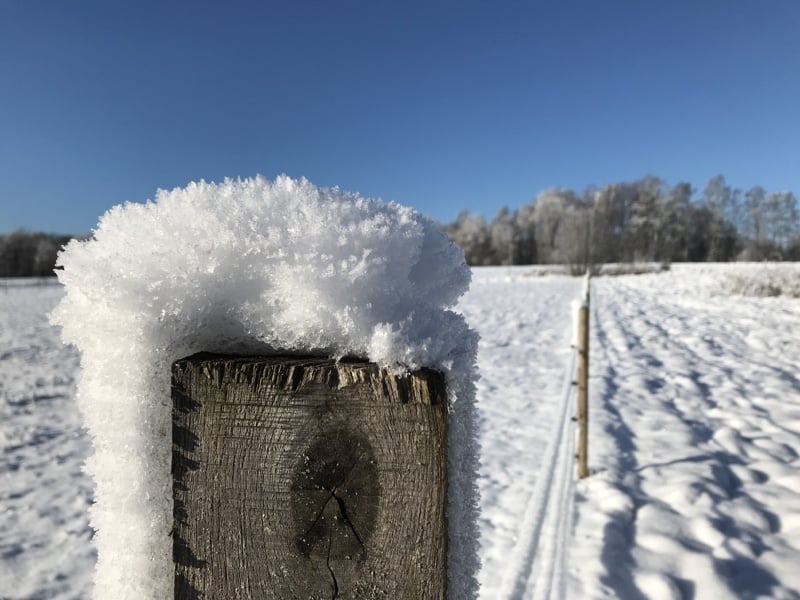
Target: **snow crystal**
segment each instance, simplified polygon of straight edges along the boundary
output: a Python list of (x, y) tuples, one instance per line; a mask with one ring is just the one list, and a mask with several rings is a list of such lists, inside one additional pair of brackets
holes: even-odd
[(63, 328), (64, 341), (76, 344), (82, 354), (78, 398), (96, 450), (86, 465), (96, 482), (96, 502), (91, 513), (98, 550), (95, 596), (121, 599), (164, 598), (173, 596), (170, 364), (199, 351), (258, 354), (288, 352), (362, 357), (400, 371), (429, 366), (445, 372), (449, 393), (448, 454), (448, 509), (449, 542), (448, 596), (461, 599), (475, 597), (477, 572), (475, 371), (477, 336), (451, 308), (469, 286), (470, 274), (462, 255), (430, 221), (409, 208), (361, 197), (282, 176), (271, 182), (262, 178), (192, 183), (185, 188), (158, 192), (154, 202), (116, 206), (103, 215), (91, 240), (71, 242), (59, 256), (59, 276), (67, 293), (50, 318)]

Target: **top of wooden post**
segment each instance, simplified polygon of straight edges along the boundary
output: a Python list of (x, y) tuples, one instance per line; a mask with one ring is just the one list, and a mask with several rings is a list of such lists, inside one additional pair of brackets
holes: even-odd
[(443, 375), (428, 368), (401, 377), (372, 363), (308, 357), (236, 357), (201, 354), (176, 362), (173, 368), (173, 459), (175, 520), (176, 598), (328, 599), (333, 598), (445, 598), (447, 531), (445, 517), (446, 485), (446, 396)]

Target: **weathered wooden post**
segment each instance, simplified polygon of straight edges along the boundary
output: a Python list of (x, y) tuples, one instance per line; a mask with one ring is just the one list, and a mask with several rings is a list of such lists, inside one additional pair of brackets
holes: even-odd
[(443, 375), (428, 368), (400, 377), (371, 363), (310, 357), (240, 357), (199, 354), (174, 363), (172, 373), (175, 598), (231, 599), (235, 598), (286, 599), (361, 598), (444, 599), (446, 584), (446, 395)]
[(578, 476), (581, 480), (589, 475), (588, 464), (588, 386), (589, 364), (589, 303), (590, 299), (589, 282), (587, 277), (584, 299), (579, 309), (578, 316), (578, 421), (578, 447), (577, 451), (578, 471)]

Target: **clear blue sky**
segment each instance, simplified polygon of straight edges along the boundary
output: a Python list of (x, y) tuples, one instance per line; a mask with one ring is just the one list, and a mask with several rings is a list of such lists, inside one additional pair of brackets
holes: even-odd
[(516, 208), (547, 187), (563, 186), (581, 190), (587, 185), (634, 179), (651, 172), (673, 183), (684, 179), (700, 189), (710, 176), (722, 173), (734, 186), (800, 191), (800, 2), (796, 0), (606, 0), (523, 2), (289, 0), (270, 2), (1, 0), (0, 5), (0, 232), (24, 228), (77, 234), (89, 231), (103, 212), (116, 203), (152, 199), (156, 189), (182, 186), (193, 180), (280, 173), (410, 205), (444, 222), (464, 208), (490, 216), (503, 204)]

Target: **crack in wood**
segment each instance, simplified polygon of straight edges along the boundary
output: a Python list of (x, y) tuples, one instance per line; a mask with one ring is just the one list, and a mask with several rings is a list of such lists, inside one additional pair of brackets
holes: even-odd
[(312, 531), (317, 525), (320, 520), (324, 514), (326, 508), (332, 497), (331, 495), (322, 506), (316, 516), (314, 520), (306, 531), (303, 535), (303, 541), (310, 535)]
[(330, 564), (330, 559), (332, 543), (332, 530), (329, 534), (328, 556), (327, 557), (326, 565), (331, 575), (332, 579), (333, 589), (333, 593), (332, 600), (337, 600), (338, 596), (338, 583), (334, 572)]
[(343, 521), (350, 529), (363, 552), (365, 552), (365, 546), (348, 515), (345, 506), (344, 500), (336, 495), (336, 487), (331, 491), (331, 495), (337, 502), (340, 514), (342, 515)]
[[(347, 512), (345, 503), (343, 499), (336, 495), (336, 488), (330, 489), (326, 489), (330, 495), (320, 509), (314, 520), (304, 534), (304, 537), (309, 536), (313, 530), (324, 516), (326, 509), (332, 500), (336, 501), (339, 512), (342, 521), (350, 530), (364, 553), (366, 552), (365, 546), (354, 525), (350, 519)], [(330, 544), (328, 555), (330, 559)], [(329, 533), (329, 541), (332, 534)]]
[[(347, 513), (344, 500), (336, 495), (336, 487), (330, 490), (330, 496), (323, 506), (318, 518), (322, 518), (326, 507), (330, 504), (331, 500), (335, 500), (343, 523), (349, 528), (361, 548), (362, 554), (359, 560), (363, 560), (366, 553), (364, 545), (353, 524), (350, 520)], [(338, 583), (334, 569), (331, 563), (331, 557), (333, 545), (334, 530), (331, 526), (328, 531), (328, 551), (326, 561), (326, 565), (332, 577), (333, 591), (332, 600), (339, 599), (339, 592)], [(349, 560), (349, 556), (344, 557)], [(338, 518), (334, 515), (334, 519)]]

